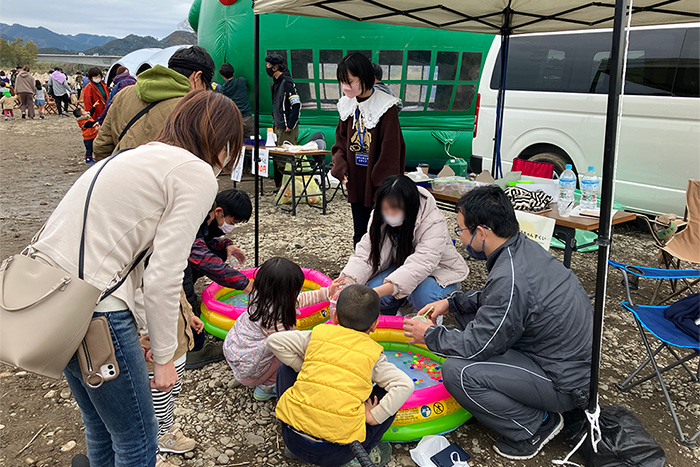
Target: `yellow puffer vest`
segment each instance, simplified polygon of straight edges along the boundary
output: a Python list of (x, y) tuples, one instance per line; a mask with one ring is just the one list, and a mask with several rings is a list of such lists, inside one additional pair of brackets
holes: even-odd
[(277, 404), (276, 415), (281, 421), (302, 432), (317, 438), (340, 444), (347, 444), (355, 440), (364, 441), (366, 437), (364, 404), (372, 390), (372, 370), (384, 349), (366, 334), (339, 326), (323, 324), (313, 329), (300, 372), (294, 385), (284, 393)]

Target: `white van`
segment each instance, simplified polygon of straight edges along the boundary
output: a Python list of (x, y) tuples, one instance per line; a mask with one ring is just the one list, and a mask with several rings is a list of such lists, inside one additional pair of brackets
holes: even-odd
[[(687, 179), (700, 179), (700, 23), (693, 24), (633, 28), (630, 37), (616, 182), (615, 200), (636, 211), (648, 213), (684, 212)], [(560, 174), (566, 163), (572, 163), (576, 172), (583, 175), (592, 164), (600, 177), (603, 152), (604, 128), (609, 70), (608, 60), (611, 43), (611, 30), (513, 36), (510, 41), (506, 82), (505, 109), (501, 152), (504, 172), (509, 171), (514, 157), (553, 163)], [(500, 37), (496, 37), (486, 59), (479, 87), (472, 154), (483, 158), (483, 168), (491, 169), (497, 93), (500, 82)]]

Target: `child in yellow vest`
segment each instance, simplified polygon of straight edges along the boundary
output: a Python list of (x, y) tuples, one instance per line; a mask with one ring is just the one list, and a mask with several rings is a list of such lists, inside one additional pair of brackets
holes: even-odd
[(279, 401), (276, 410), (277, 417), (282, 423), (282, 434), (289, 456), (320, 466), (335, 467), (349, 464), (355, 458), (348, 444), (359, 440), (377, 466), (384, 466), (390, 457), (391, 449), (388, 443), (380, 443), (381, 438), (391, 424), (397, 412), (414, 391), (413, 381), (403, 372), (388, 361), (381, 346), (368, 336), (376, 329), (380, 309), (379, 298), (374, 290), (364, 285), (349, 285), (340, 293), (332, 320), (336, 325), (322, 324), (309, 331), (293, 331), (269, 335), (266, 345), (282, 363), (277, 373), (277, 390)]

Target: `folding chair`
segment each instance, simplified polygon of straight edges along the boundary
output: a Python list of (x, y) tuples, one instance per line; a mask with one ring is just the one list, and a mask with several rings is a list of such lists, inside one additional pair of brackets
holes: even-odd
[[(669, 306), (636, 305), (633, 301), (630, 294), (629, 279), (628, 274), (641, 278), (652, 279), (700, 279), (700, 270), (673, 270), (632, 266), (616, 262), (610, 260), (608, 264), (620, 270), (623, 276), (627, 301), (620, 304), (632, 313), (647, 354), (646, 360), (621, 383), (617, 384), (618, 389), (625, 392), (642, 383), (657, 377), (682, 444), (691, 447), (695, 445), (700, 434), (700, 430), (690, 437), (686, 438), (679, 421), (662, 374), (678, 366), (682, 366), (689, 374), (692, 382), (696, 383), (700, 382), (700, 363), (697, 370), (693, 371), (688, 365), (690, 361), (700, 357), (700, 342), (677, 328), (673, 322), (665, 318), (664, 312)], [(666, 350), (676, 361), (660, 368), (655, 358), (662, 350)], [(656, 348), (652, 349), (646, 334), (645, 329), (661, 342)], [(632, 382), (649, 363), (653, 368), (653, 372)], [(690, 353), (683, 355), (679, 349), (689, 349)]]
[[(692, 180), (688, 182), (686, 197), (686, 214), (687, 222), (684, 229), (677, 233), (666, 243), (657, 236), (651, 222), (646, 217), (642, 217), (646, 223), (652, 235), (655, 245), (660, 250), (660, 262), (666, 269), (681, 269), (682, 263), (700, 264), (700, 180)], [(671, 294), (656, 301), (663, 281), (659, 281), (655, 289), (651, 304), (661, 304), (672, 300), (686, 292), (695, 293), (699, 291), (700, 280), (674, 279), (669, 278), (671, 289)]]
[(517, 158), (513, 160), (512, 171), (522, 173), (522, 175), (551, 179), (554, 172), (554, 165), (549, 163), (532, 161)]

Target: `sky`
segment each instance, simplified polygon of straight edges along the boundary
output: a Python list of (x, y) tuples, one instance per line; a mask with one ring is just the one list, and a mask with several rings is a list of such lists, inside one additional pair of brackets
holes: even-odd
[(192, 0), (113, 0), (109, 1), (93, 0), (62, 0), (58, 1), (34, 0), (1, 0), (0, 5), (0, 22), (8, 24), (18, 23), (30, 27), (42, 26), (61, 34), (73, 34), (84, 33), (123, 37), (129, 34), (148, 35), (161, 39), (177, 29), (177, 24), (187, 17)]

